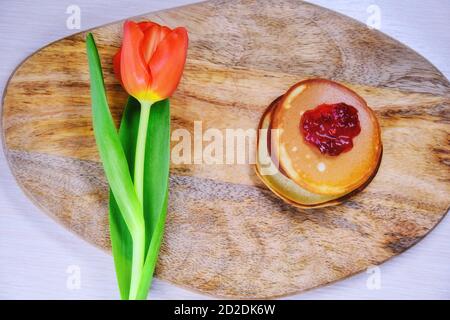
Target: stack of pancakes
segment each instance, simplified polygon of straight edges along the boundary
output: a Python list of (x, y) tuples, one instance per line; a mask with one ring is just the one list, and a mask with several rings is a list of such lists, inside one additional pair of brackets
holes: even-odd
[[(363, 99), (353, 91), (338, 83), (323, 79), (309, 79), (296, 84), (283, 95), (274, 101), (262, 116), (259, 127), (256, 170), (258, 175), (262, 180), (274, 193), (287, 202), (302, 208), (312, 208), (333, 205), (340, 202), (345, 198), (365, 187), (376, 174), (381, 160), (382, 148), (380, 129), (376, 116)], [(301, 118), (305, 111), (311, 110), (323, 104), (337, 104), (342, 103), (356, 108), (361, 129), (360, 133), (353, 138), (353, 148), (335, 156), (323, 153), (315, 146), (307, 142), (300, 127)]]

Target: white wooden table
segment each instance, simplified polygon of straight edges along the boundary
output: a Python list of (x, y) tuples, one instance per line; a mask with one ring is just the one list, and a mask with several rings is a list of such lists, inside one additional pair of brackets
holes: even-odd
[[(114, 299), (118, 299), (112, 257), (87, 243), (54, 222), (32, 204), (17, 186), (2, 153), (0, 157), (0, 299)], [(187, 4), (190, 0), (129, 0), (124, 2), (108, 0), (1, 0), (0, 8), (0, 91), (2, 91), (11, 72), (25, 57), (48, 43), (78, 31), (67, 29), (66, 21), (69, 16), (66, 11), (70, 5), (77, 5), (81, 10), (81, 29), (86, 29), (117, 20), (164, 8)], [(410, 250), (380, 266), (379, 270), (372, 270), (328, 286), (290, 297), (294, 299), (385, 299), (450, 298), (450, 220), (448, 216), (432, 233)], [(366, 23), (379, 7), (381, 15), (381, 30), (421, 53), (450, 78), (450, 26), (449, 22), (450, 0), (312, 0), (311, 2), (330, 8)], [(209, 297), (183, 289), (156, 279), (149, 297), (153, 299), (200, 299)]]

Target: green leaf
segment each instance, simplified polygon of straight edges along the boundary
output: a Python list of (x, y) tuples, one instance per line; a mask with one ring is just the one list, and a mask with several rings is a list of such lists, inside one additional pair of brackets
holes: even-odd
[(125, 300), (129, 299), (131, 278), (132, 258), (132, 239), (125, 222), (122, 217), (115, 199), (112, 192), (110, 190), (109, 211), (109, 221), (110, 235), (112, 250), (115, 266), (116, 276), (120, 293), (121, 300)]
[(151, 108), (149, 124), (147, 133), (145, 161), (144, 168), (144, 217), (148, 236), (146, 240), (146, 250), (148, 250), (152, 233), (158, 221), (164, 202), (166, 191), (168, 184), (170, 160), (170, 101), (168, 99), (155, 103)]
[(134, 191), (133, 183), (130, 174), (125, 154), (123, 149), (108, 106), (99, 56), (92, 34), (88, 34), (87, 39), (87, 52), (90, 72), (91, 84), (92, 118), (95, 138), (106, 176), (119, 208), (131, 233), (135, 230), (140, 228), (141, 220), (138, 213), (142, 212), (141, 206)]
[[(110, 235), (117, 279), (121, 297), (121, 299), (128, 299), (129, 295), (131, 278), (132, 244), (132, 239), (124, 220), (123, 219), (112, 192), (110, 191), (109, 213)], [(130, 96), (128, 100), (123, 114), (119, 131), (119, 137), (128, 162), (129, 172), (134, 172), (134, 165), (137, 131), (139, 124), (139, 113), (140, 105), (137, 100)]]
[[(99, 56), (92, 34), (89, 33), (86, 40), (91, 84), (92, 116), (95, 137), (98, 149), (105, 173), (118, 208), (133, 240), (132, 269), (132, 276), (141, 279), (140, 274), (144, 260), (145, 234), (145, 224), (143, 216), (143, 209), (136, 195), (130, 174), (127, 159), (116, 129), (108, 106)], [(113, 238), (122, 230), (117, 228), (113, 228)]]
[[(146, 144), (144, 178), (144, 216), (146, 227), (146, 250), (150, 252), (149, 248), (154, 227), (158, 224), (158, 232), (151, 251), (152, 255), (153, 266), (148, 263), (144, 267), (141, 284), (145, 283), (138, 298), (142, 299), (146, 298), (157, 259), (157, 255), (162, 237), (167, 207), (167, 198), (170, 151), (170, 108), (169, 101), (165, 100), (155, 104), (151, 107)], [(117, 277), (122, 298), (129, 296), (131, 273), (132, 240), (113, 197), (110, 197), (110, 230)], [(130, 96), (124, 111), (119, 132), (121, 142), (125, 152), (131, 173), (134, 170), (135, 153), (141, 106), (138, 101)]]

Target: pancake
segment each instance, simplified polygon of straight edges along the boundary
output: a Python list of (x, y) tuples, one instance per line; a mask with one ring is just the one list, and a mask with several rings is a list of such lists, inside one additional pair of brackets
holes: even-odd
[(281, 99), (280, 97), (271, 104), (262, 117), (259, 126), (258, 134), (256, 173), (269, 189), (285, 201), (296, 206), (304, 208), (326, 206), (336, 204), (333, 200), (340, 198), (345, 195), (328, 196), (326, 195), (315, 194), (301, 187), (294, 182), (277, 169), (275, 164), (272, 160), (270, 152), (270, 137), (269, 128), (273, 109), (277, 106)]
[[(353, 191), (364, 185), (377, 169), (381, 156), (382, 147), (380, 129), (376, 116), (363, 99), (353, 91), (338, 83), (323, 79), (309, 79), (301, 82), (293, 86), (281, 99), (271, 112), (270, 128), (275, 130), (271, 140), (272, 160), (280, 167), (280, 171), (301, 188), (314, 194), (335, 197), (340, 197)], [(353, 138), (353, 148), (334, 157), (323, 153), (317, 147), (307, 142), (300, 128), (301, 117), (305, 112), (324, 104), (339, 104), (341, 103), (354, 107), (357, 111), (361, 130), (358, 135)]]
[(284, 97), (280, 97), (273, 101), (266, 110), (261, 118), (258, 129), (257, 155), (255, 169), (256, 173), (261, 180), (273, 193), (286, 202), (297, 207), (305, 209), (309, 209), (325, 207), (339, 204), (348, 198), (365, 188), (372, 180), (375, 176), (381, 161), (381, 157), (376, 169), (371, 177), (367, 180), (365, 184), (347, 194), (330, 196), (313, 193), (299, 186), (287, 176), (283, 171), (278, 168), (270, 151), (271, 140), (270, 129), (270, 125), (273, 111)]

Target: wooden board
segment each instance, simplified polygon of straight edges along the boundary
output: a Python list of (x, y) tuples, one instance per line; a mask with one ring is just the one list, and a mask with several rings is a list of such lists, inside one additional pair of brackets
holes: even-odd
[[(259, 298), (287, 295), (341, 279), (397, 255), (424, 237), (444, 216), (450, 204), (450, 85), (443, 75), (422, 57), (390, 38), (346, 17), (313, 5), (293, 0), (271, 1), (232, 0), (207, 2), (142, 16), (170, 26), (184, 25), (189, 29), (191, 42), (185, 75), (172, 103), (172, 130), (185, 128), (192, 133), (195, 121), (202, 121), (203, 132), (209, 128), (256, 128), (259, 118), (269, 103), (296, 82), (309, 77), (324, 77), (345, 83), (364, 97), (377, 113), (382, 127), (384, 154), (379, 173), (368, 188), (339, 206), (325, 209), (300, 210), (283, 203), (260, 182), (251, 165), (172, 164), (170, 203), (165, 237), (156, 276), (179, 285), (217, 296)], [(97, 153), (91, 125), (88, 70), (85, 55), (84, 32), (56, 42), (38, 51), (17, 68), (9, 81), (3, 101), (2, 127), (4, 148), (9, 164), (19, 184), (30, 198), (49, 215), (88, 241), (109, 250), (107, 211), (107, 185)], [(121, 22), (93, 30), (100, 50), (111, 109), (118, 122), (127, 96), (113, 77), (111, 59), (121, 42)]]

